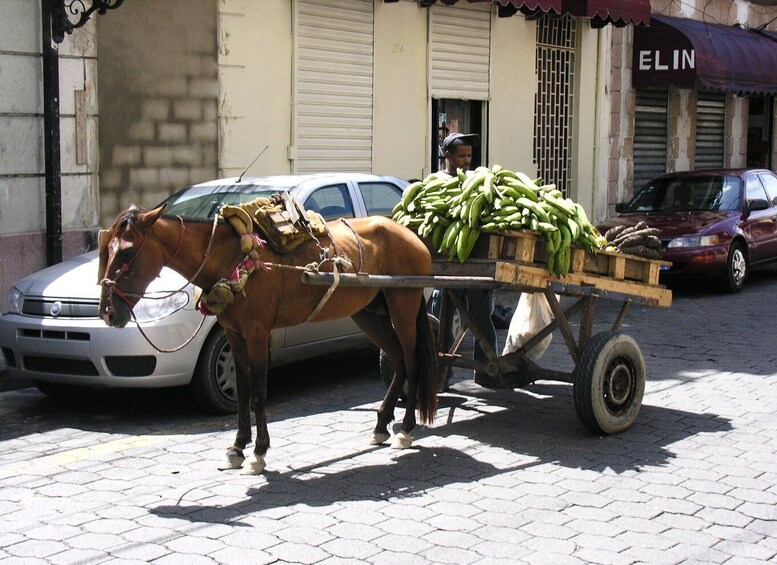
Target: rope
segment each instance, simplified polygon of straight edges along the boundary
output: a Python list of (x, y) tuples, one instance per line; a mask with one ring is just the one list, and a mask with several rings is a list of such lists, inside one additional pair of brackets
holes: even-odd
[[(149, 300), (164, 300), (182, 291), (197, 278), (207, 261), (212, 247), (218, 222), (218, 214), (214, 214), (214, 219), (207, 247), (203, 259), (195, 273), (188, 279), (186, 283), (177, 290), (172, 291), (165, 295), (156, 297), (148, 296), (144, 294), (123, 293), (116, 285), (116, 280), (103, 279), (102, 286), (108, 289), (108, 308), (113, 309), (113, 295), (116, 294), (129, 305), (127, 297), (131, 297), (141, 299), (145, 298)], [(192, 342), (201, 329), (204, 324), (205, 318), (204, 314), (198, 326), (192, 335), (180, 345), (171, 349), (164, 349), (159, 347), (149, 338), (136, 318), (133, 307), (130, 310), (133, 321), (143, 337), (153, 349), (161, 353), (171, 353), (179, 351)], [(169, 260), (165, 263), (167, 267), (177, 255), (180, 248), (183, 237), (184, 223), (182, 218), (177, 216), (181, 223), (182, 230), (176, 250)], [(138, 251), (133, 260), (139, 255)]]
[(179, 346), (169, 349), (160, 348), (154, 343), (151, 340), (145, 332), (137, 320), (133, 310), (132, 313), (132, 319), (141, 334), (153, 349), (160, 353), (173, 353), (179, 351), (192, 342), (201, 329), (204, 324), (205, 317), (203, 314), (198, 326), (192, 335), (184, 342)]

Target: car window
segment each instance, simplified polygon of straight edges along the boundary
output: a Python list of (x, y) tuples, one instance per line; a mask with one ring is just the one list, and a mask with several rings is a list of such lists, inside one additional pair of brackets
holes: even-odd
[(766, 173), (759, 173), (758, 176), (760, 179), (768, 194), (771, 205), (777, 205), (777, 177)]
[(348, 191), (347, 185), (343, 183), (323, 187), (316, 190), (310, 195), (304, 203), (304, 208), (320, 213), (327, 221), (343, 217), (354, 217), (353, 206)]
[(755, 199), (769, 200), (766, 192), (761, 182), (756, 175), (748, 175), (745, 180), (746, 196), (746, 201), (749, 205)]
[(741, 182), (739, 178), (734, 176), (704, 175), (661, 178), (651, 182), (635, 195), (625, 208), (624, 212), (665, 211), (724, 210), (738, 210), (740, 205)]
[(663, 193), (663, 186), (659, 183), (650, 183), (638, 192), (627, 205), (626, 211), (632, 212), (649, 211), (659, 209), (659, 202), (656, 200), (661, 197)]
[(219, 186), (196, 186), (185, 189), (171, 196), (163, 202), (167, 204), (165, 215), (177, 215), (185, 218), (204, 219), (213, 218), (221, 206), (227, 204), (233, 205), (251, 201), (261, 196), (267, 197), (275, 193), (287, 190), (287, 187), (280, 187), (260, 185), (239, 185), (232, 184)]
[(400, 200), (402, 193), (401, 189), (392, 183), (386, 182), (363, 182), (358, 183), (368, 215), (377, 215), (390, 216), (393, 209)]

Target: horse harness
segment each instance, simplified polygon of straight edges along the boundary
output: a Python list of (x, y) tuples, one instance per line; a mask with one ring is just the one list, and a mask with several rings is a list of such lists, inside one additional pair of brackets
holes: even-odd
[[(310, 229), (308, 233), (320, 251), (320, 260), (304, 266), (291, 265), (264, 261), (260, 258), (258, 250), (266, 243), (257, 233), (240, 234), (242, 240), (251, 239), (251, 248), (242, 261), (233, 271), (229, 278), (223, 278), (216, 282), (210, 290), (199, 292), (196, 298), (197, 309), (204, 315), (217, 315), (231, 303), (237, 293), (242, 293), (249, 276), (258, 268), (269, 270), (273, 268), (318, 272), (324, 264), (332, 262), (333, 282), (306, 321), (311, 321), (315, 319), (329, 300), (339, 284), (341, 271), (346, 271), (354, 268), (353, 263), (347, 256), (341, 255), (329, 228), (325, 226), (327, 235), (331, 244), (331, 253), (329, 247), (323, 247), (320, 241)], [(356, 272), (360, 272), (364, 264), (364, 253), (363, 242), (355, 230), (344, 217), (339, 220), (348, 227), (352, 233), (359, 249), (359, 268)]]

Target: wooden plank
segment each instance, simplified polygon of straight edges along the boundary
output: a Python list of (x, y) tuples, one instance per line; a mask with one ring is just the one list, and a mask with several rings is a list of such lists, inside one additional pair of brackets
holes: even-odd
[(529, 290), (544, 290), (551, 281), (558, 281), (569, 284), (583, 286), (590, 286), (602, 291), (615, 292), (640, 297), (650, 304), (657, 306), (667, 307), (671, 305), (672, 296), (670, 291), (663, 287), (592, 275), (585, 273), (569, 273), (565, 278), (559, 278), (549, 274), (544, 268), (533, 267), (506, 262), (497, 262), (494, 276), (497, 281)]
[(626, 257), (622, 256), (611, 257), (610, 264), (608, 270), (608, 275), (615, 279), (623, 280), (625, 277)]
[(493, 260), (499, 259), (502, 247), (502, 237), (497, 234), (491, 234), (489, 238), (488, 258)]
[(660, 269), (660, 265), (655, 262), (650, 262), (646, 271), (645, 276), (642, 281), (648, 284), (656, 284), (659, 279)]
[(518, 238), (516, 251), (514, 256), (515, 260), (520, 262), (531, 263), (536, 261), (535, 255), (537, 248), (537, 240), (534, 238), (524, 238)]
[(572, 259), (570, 267), (570, 272), (580, 272), (584, 271), (586, 253), (584, 249), (576, 247), (572, 247)]

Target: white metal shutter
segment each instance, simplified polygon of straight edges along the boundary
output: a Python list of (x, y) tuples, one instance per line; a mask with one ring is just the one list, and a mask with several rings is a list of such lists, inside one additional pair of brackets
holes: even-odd
[(431, 23), (430, 28), (431, 45), (430, 50), (430, 74), (431, 94), (433, 98), (467, 99), (472, 100), (489, 100), (489, 90), (491, 12), (490, 4), (477, 4), (471, 5), (461, 2), (450, 6), (432, 6), (430, 10)]
[(296, 172), (331, 171), (347, 171), (372, 172), (373, 98), (373, 0), (297, 0), (295, 80), (296, 99), (295, 120)]
[(724, 163), (725, 100), (725, 93), (699, 91), (697, 97), (695, 168), (722, 167)]
[(635, 130), (633, 142), (634, 174), (634, 190), (640, 189), (650, 179), (667, 172), (668, 102), (668, 91), (665, 87), (661, 89), (637, 89), (636, 94), (635, 119)]

